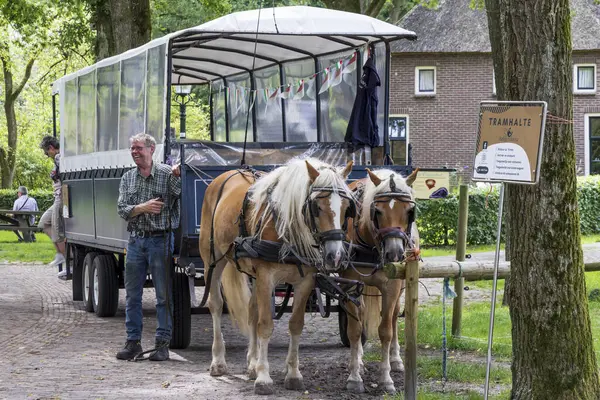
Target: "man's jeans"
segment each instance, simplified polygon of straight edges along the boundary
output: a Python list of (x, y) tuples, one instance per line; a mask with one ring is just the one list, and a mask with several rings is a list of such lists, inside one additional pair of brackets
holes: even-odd
[[(143, 238), (131, 237), (128, 243), (126, 256), (125, 275), (126, 303), (126, 322), (127, 340), (141, 340), (143, 324), (142, 301), (143, 288), (146, 280), (147, 271), (151, 273), (156, 295), (156, 305), (158, 325), (156, 332), (156, 339), (167, 341), (171, 340), (173, 307), (172, 286), (172, 270), (166, 271), (171, 262), (165, 265), (165, 243), (167, 235)], [(170, 255), (173, 250), (173, 233), (169, 237)], [(169, 298), (170, 312), (167, 308), (167, 294)], [(167, 283), (167, 274), (170, 279)]]

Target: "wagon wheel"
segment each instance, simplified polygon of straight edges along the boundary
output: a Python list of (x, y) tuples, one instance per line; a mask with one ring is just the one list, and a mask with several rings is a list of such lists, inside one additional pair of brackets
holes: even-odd
[(82, 282), (82, 289), (83, 295), (82, 299), (84, 302), (85, 310), (89, 312), (94, 312), (93, 303), (93, 264), (94, 258), (99, 254), (96, 252), (88, 252), (85, 256), (83, 263), (81, 278)]
[[(347, 332), (348, 324), (348, 316), (346, 312), (338, 306), (338, 319), (339, 325), (340, 337), (342, 344), (346, 347), (350, 347), (350, 343)], [(362, 345), (365, 345), (367, 338), (366, 332), (363, 326), (363, 330), (361, 336), (361, 341)]]
[(98, 317), (113, 317), (116, 313), (118, 305), (119, 291), (117, 272), (117, 264), (113, 255), (99, 255), (93, 259), (92, 281), (92, 302), (94, 311)]

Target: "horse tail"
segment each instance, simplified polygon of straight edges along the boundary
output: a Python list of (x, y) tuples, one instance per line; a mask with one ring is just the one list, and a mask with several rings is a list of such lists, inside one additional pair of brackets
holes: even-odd
[(381, 293), (377, 287), (373, 286), (365, 286), (363, 291), (364, 307), (364, 314), (363, 312), (364, 323), (363, 328), (366, 332), (367, 338), (370, 339), (379, 338), (378, 329), (381, 322), (381, 312), (382, 310)]
[(249, 319), (249, 307), (251, 298), (251, 294), (247, 275), (238, 271), (233, 262), (228, 262), (223, 272), (222, 279), (222, 283), (223, 293), (226, 301), (229, 314), (232, 321), (240, 330), (244, 336), (248, 336), (250, 332)]

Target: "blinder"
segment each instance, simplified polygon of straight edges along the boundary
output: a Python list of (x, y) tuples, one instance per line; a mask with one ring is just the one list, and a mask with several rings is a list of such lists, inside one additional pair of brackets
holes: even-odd
[[(345, 240), (345, 232), (347, 229), (347, 222), (348, 218), (355, 218), (357, 213), (356, 208), (356, 204), (353, 198), (348, 196), (344, 193), (337, 190), (331, 187), (313, 187), (307, 198), (303, 207), (303, 213), (308, 220), (311, 229), (316, 239), (320, 242), (331, 240)], [(323, 198), (329, 197), (335, 192), (349, 201), (349, 205), (345, 212), (343, 228), (342, 230), (338, 230), (323, 232), (319, 233), (316, 226), (315, 219), (319, 217), (320, 209), (316, 200)], [(319, 196), (311, 199), (310, 195), (316, 191), (321, 191), (330, 193), (326, 196)], [(309, 211), (309, 215), (305, 215), (307, 210)]]

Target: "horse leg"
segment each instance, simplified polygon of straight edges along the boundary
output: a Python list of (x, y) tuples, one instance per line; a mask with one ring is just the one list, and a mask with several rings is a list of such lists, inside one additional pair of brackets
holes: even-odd
[[(391, 349), (390, 350), (390, 358), (391, 370), (397, 372), (404, 372), (404, 365), (400, 355), (400, 347), (398, 339), (398, 316), (400, 313), (400, 299), (399, 297), (394, 310), (392, 324), (393, 329)], [(403, 291), (404, 282), (402, 281), (400, 294)]]
[(216, 264), (213, 269), (208, 300), (208, 307), (212, 316), (213, 328), (212, 361), (210, 367), (210, 376), (220, 376), (227, 373), (227, 367), (225, 359), (225, 345), (222, 334), (221, 327), (221, 320), (223, 308), (223, 299), (221, 291), (221, 279), (223, 271), (227, 265), (227, 260), (223, 259)]
[(258, 361), (256, 365), (256, 378), (254, 386), (255, 394), (264, 395), (268, 395), (273, 394), (273, 382), (270, 376), (268, 358), (268, 346), (273, 330), (273, 323), (271, 305), (271, 298), (274, 284), (269, 271), (257, 267), (256, 282), (256, 294), (258, 314), (257, 328), (258, 344)]
[(379, 383), (385, 392), (393, 394), (396, 390), (392, 379), (390, 375), (391, 368), (390, 361), (390, 347), (392, 339), (397, 340), (397, 335), (394, 339), (393, 334), (394, 330), (392, 324), (396, 321), (393, 317), (394, 311), (397, 305), (400, 292), (400, 286), (396, 283), (388, 281), (386, 285), (380, 289), (382, 293), (382, 320), (379, 329), (379, 334), (381, 342), (382, 360), (380, 366), (380, 374)]
[(253, 288), (249, 311), (249, 343), (247, 357), (248, 366), (247, 371), (249, 379), (253, 380), (257, 378), (256, 367), (258, 360), (258, 353), (257, 330), (258, 316), (256, 290), (256, 282), (253, 280)]
[(288, 354), (286, 361), (286, 375), (284, 385), (287, 390), (304, 390), (303, 378), (299, 369), (299, 344), (300, 336), (302, 332), (304, 324), (304, 317), (306, 308), (306, 304), (314, 286), (312, 275), (307, 275), (302, 281), (294, 285), (294, 299), (292, 313), (289, 322), (290, 340)]
[[(365, 392), (363, 380), (360, 374), (361, 368), (364, 369), (362, 359), (363, 352), (361, 338), (363, 327), (361, 313), (363, 306), (360, 310), (354, 303), (348, 301), (345, 305), (349, 312), (347, 319), (348, 323), (347, 330), (347, 334), (350, 345), (350, 352), (349, 375), (346, 386), (346, 390), (356, 393), (361, 393)], [(357, 320), (350, 316), (350, 313), (357, 317), (361, 320)]]

